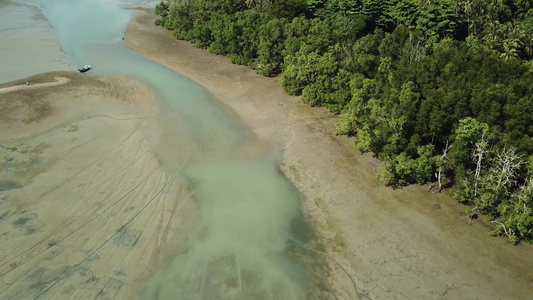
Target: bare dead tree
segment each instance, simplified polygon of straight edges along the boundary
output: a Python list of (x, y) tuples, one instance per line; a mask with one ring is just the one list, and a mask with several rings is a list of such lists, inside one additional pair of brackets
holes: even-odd
[(439, 194), (441, 192), (443, 188), (442, 183), (443, 174), (446, 169), (447, 164), (449, 160), (447, 153), (450, 149), (452, 145), (451, 144), (450, 145), (448, 140), (447, 139), (445, 148), (443, 150), (443, 154), (438, 158), (440, 158), (440, 162), (437, 166), (437, 171), (435, 174), (436, 179), (437, 177), (438, 185), (438, 190)]
[(421, 44), (419, 39), (410, 32), (409, 37), (409, 41), (410, 45), (409, 50), (410, 51), (409, 56), (409, 64), (413, 63), (418, 61), (426, 56), (426, 48)]
[(531, 178), (526, 179), (523, 185), (521, 185), (516, 193), (513, 193), (513, 197), (515, 198), (515, 202), (518, 204), (515, 208), (516, 213), (524, 213), (529, 214), (530, 210), (528, 206), (529, 205), (533, 206), (533, 177), (529, 177)]
[(491, 169), (491, 174), (489, 178), (493, 185), (496, 192), (499, 192), (503, 189), (505, 193), (509, 194), (509, 189), (516, 181), (517, 171), (525, 162), (523, 159), (522, 155), (517, 155), (515, 147), (508, 147), (510, 148), (505, 148), (501, 151), (497, 151), (495, 160)]
[[(510, 204), (514, 212), (514, 216), (520, 216), (525, 218), (518, 218), (526, 221), (531, 215), (533, 206), (533, 178), (529, 177), (511, 196)], [(524, 233), (522, 228), (515, 232), (515, 229), (519, 228), (520, 224), (515, 224), (511, 223), (513, 228), (509, 228), (505, 223), (500, 220), (496, 220), (491, 222), (497, 224), (502, 229), (504, 233), (510, 240), (514, 240), (516, 242), (525, 235), (529, 235), (533, 230), (533, 228), (531, 228)]]
[(474, 175), (474, 195), (477, 196), (478, 186), (479, 179), (481, 170), (482, 162), (485, 156), (485, 155), (489, 150), (488, 145), (489, 147), (488, 138), (483, 132), (481, 139), (476, 143), (476, 147), (473, 154), (473, 159), (476, 163), (476, 167)]
[(497, 224), (503, 229), (505, 234), (508, 238), (514, 235), (514, 231), (510, 228), (506, 228), (505, 224), (497, 220), (492, 221), (490, 222), (493, 223)]

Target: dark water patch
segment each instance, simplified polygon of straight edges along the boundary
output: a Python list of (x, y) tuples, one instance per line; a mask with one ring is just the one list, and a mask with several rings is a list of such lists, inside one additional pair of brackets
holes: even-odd
[(101, 258), (100, 257), (96, 252), (94, 253), (88, 257), (85, 261), (88, 263), (97, 261)]
[(31, 165), (37, 167), (35, 166), (39, 166), (41, 165), (43, 161), (39, 159), (32, 159), (30, 162)]
[[(14, 167), (7, 167), (5, 170), (7, 177), (11, 177), (15, 176), (16, 168)], [(1, 186), (2, 185), (0, 182), (0, 191), (2, 191)]]
[(48, 27), (51, 29), (52, 26), (51, 25), (48, 21), (48, 20), (44, 15), (41, 10), (37, 7), (32, 5), (28, 5), (29, 9), (30, 8), (32, 15), (31, 14), (31, 19), (34, 21), (46, 21), (44, 22), (48, 23)]
[(1, 191), (5, 191), (22, 188), (22, 185), (18, 182), (14, 180), (0, 180), (0, 193)]
[(34, 227), (26, 227), (25, 229), (24, 227), (23, 234), (26, 235), (30, 235), (36, 232), (38, 230)]
[(37, 269), (32, 272), (30, 272), (27, 279), (31, 281), (40, 281), (44, 278), (47, 277), (46, 274), (47, 272), (48, 274), (48, 269), (42, 267)]
[[(33, 223), (33, 221), (36, 217), (35, 215), (31, 214), (32, 215), (28, 215), (20, 217), (12, 223), (14, 227), (18, 229), (23, 235), (30, 235), (36, 232), (37, 231), (37, 227), (35, 223)], [(24, 215), (28, 212), (26, 211), (22, 212), (21, 211), (21, 215)]]
[(19, 228), (25, 226), (31, 219), (26, 217), (22, 217), (13, 222), (13, 225), (17, 228)]
[(45, 151), (43, 150), (47, 149), (51, 147), (51, 144), (47, 143), (41, 143), (37, 145), (31, 150), (31, 154), (32, 153), (36, 155), (40, 155)]
[(79, 130), (79, 126), (78, 124), (74, 124), (70, 126), (68, 130), (68, 132), (77, 132)]
[(142, 232), (136, 230), (128, 229), (124, 227), (121, 227), (117, 232), (113, 239), (113, 243), (120, 246), (128, 248), (132, 248), (136, 246), (140, 237), (142, 233)]
[(106, 299), (108, 298), (104, 297), (106, 294), (106, 290), (112, 290), (111, 295), (116, 294), (116, 292), (120, 290), (125, 284), (124, 282), (118, 279), (114, 278), (110, 278), (110, 279), (102, 290), (98, 299)]
[(6, 211), (1, 214), (0, 215), (0, 222), (6, 217), (9, 215), (9, 211)]
[(95, 283), (99, 281), (99, 278), (95, 276), (92, 274), (83, 274), (87, 276), (87, 278), (84, 282), (84, 284), (90, 284)]
[(64, 288), (61, 295), (65, 295), (65, 298), (67, 298), (67, 296), (66, 295), (71, 296), (76, 291), (77, 287), (77, 286), (71, 284)]

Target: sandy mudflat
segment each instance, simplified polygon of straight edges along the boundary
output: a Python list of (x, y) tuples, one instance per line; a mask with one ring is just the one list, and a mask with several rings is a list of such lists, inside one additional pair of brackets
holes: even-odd
[(0, 88), (0, 94), (4, 94), (16, 91), (26, 90), (43, 89), (41, 88), (56, 86), (65, 84), (69, 82), (71, 80), (67, 78), (58, 76), (60, 77), (54, 77), (54, 81), (50, 82), (36, 83), (29, 84), (31, 83), (27, 80), (24, 86), (24, 84), (20, 84), (2, 88)]
[[(154, 17), (150, 11), (135, 9), (125, 36), (124, 44), (137, 52), (178, 71), (205, 86), (240, 117), (245, 124), (261, 139), (277, 144), (283, 149), (283, 171), (305, 196), (305, 209), (322, 238), (325, 250), (331, 258), (332, 274), (330, 279), (340, 299), (533, 299), (533, 247), (526, 245), (512, 246), (503, 238), (493, 238), (488, 233), (492, 226), (479, 220), (470, 226), (464, 213), (465, 207), (456, 203), (448, 195), (427, 193), (426, 187), (412, 186), (399, 191), (382, 186), (375, 178), (379, 163), (369, 155), (361, 155), (354, 150), (352, 138), (337, 137), (332, 134), (336, 117), (322, 109), (311, 108), (301, 104), (299, 98), (284, 95), (275, 78), (263, 78), (246, 67), (233, 65), (224, 57), (212, 55), (186, 42), (175, 40), (167, 30), (153, 26)], [(355, 288), (347, 274), (356, 282)]]
[[(194, 219), (178, 217), (185, 212), (190, 215), (186, 183), (177, 181), (163, 171), (153, 149), (159, 137), (156, 116), (159, 111), (157, 98), (146, 86), (130, 78), (122, 76), (95, 76), (63, 72), (43, 74), (0, 86), (0, 238), (0, 299), (64, 299), (69, 297), (83, 299), (132, 299), (138, 296), (140, 288), (161, 260), (163, 248), (178, 251), (173, 245), (186, 247), (187, 223)], [(185, 232), (177, 237), (178, 227)]]

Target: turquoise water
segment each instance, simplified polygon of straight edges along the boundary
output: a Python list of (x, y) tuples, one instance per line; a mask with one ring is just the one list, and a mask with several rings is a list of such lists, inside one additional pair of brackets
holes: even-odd
[(296, 235), (305, 235), (306, 231), (301, 221), (299, 194), (279, 171), (280, 154), (274, 147), (257, 144), (240, 124), (216, 102), (204, 88), (180, 74), (147, 59), (123, 47), (120, 43), (131, 13), (120, 6), (131, 3), (98, 0), (88, 1), (58, 0), (54, 1), (33, 0), (28, 1), (41, 7), (51, 23), (63, 49), (74, 65), (92, 64), (94, 73), (130, 75), (149, 85), (158, 95), (163, 104), (163, 111), (160, 121), (168, 124), (163, 141), (155, 148), (160, 161), (169, 173), (190, 183), (191, 193), (197, 204), (203, 230), (197, 242), (184, 254), (173, 258), (167, 268), (159, 273), (145, 293), (145, 298), (172, 299), (312, 299), (315, 279), (309, 278), (309, 274), (316, 273), (321, 267), (306, 265), (307, 255), (298, 252), (289, 240)]

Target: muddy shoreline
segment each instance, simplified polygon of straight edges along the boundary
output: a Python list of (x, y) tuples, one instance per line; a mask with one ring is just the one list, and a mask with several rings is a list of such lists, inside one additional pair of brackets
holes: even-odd
[(337, 118), (324, 109), (312, 108), (302, 104), (299, 98), (284, 94), (275, 78), (266, 78), (258, 75), (247, 67), (232, 65), (226, 57), (213, 55), (186, 42), (175, 40), (169, 31), (153, 25), (155, 18), (152, 11), (144, 9), (134, 9), (123, 42), (129, 48), (202, 84), (224, 104), (237, 114), (246, 126), (260, 139), (279, 146), (283, 154), (281, 169), (305, 197), (304, 213), (309, 217), (322, 239), (321, 253), (329, 257), (333, 271), (330, 277), (339, 299), (355, 298), (388, 299), (527, 299), (533, 296), (531, 289), (533, 262), (532, 247), (528, 245), (512, 246), (505, 239), (489, 236), (490, 225), (480, 219), (469, 226), (464, 207), (445, 194), (427, 193), (424, 186), (413, 186), (400, 190), (393, 190), (382, 185), (375, 178), (380, 163), (369, 155), (355, 152), (352, 138), (335, 136), (332, 129)]

